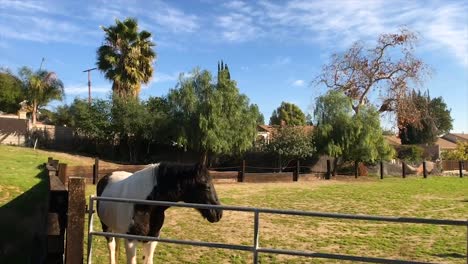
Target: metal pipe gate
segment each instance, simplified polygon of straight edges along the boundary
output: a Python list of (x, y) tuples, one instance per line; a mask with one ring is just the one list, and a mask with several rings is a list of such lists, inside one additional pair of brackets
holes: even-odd
[[(87, 254), (88, 264), (91, 264), (92, 244), (92, 236), (96, 235), (99, 236), (123, 238), (168, 243), (236, 250), (253, 252), (253, 264), (258, 264), (258, 253), (268, 253), (307, 257), (339, 260), (358, 261), (370, 263), (401, 263), (426, 264), (430, 262), (420, 262), (379, 258), (317, 252), (289, 250), (270, 248), (263, 248), (259, 246), (259, 217), (260, 213), (269, 214), (277, 214), (298, 216), (361, 220), (390, 222), (428, 224), (439, 225), (462, 226), (467, 227), (467, 264), (468, 262), (468, 220), (432, 219), (425, 218), (395, 217), (367, 215), (360, 215), (318, 212), (291, 210), (285, 210), (232, 206), (183, 203), (129, 199), (102, 197), (98, 197), (91, 195), (89, 200), (88, 219), (88, 243)], [(103, 201), (163, 206), (174, 207), (182, 207), (206, 209), (218, 209), (243, 212), (250, 212), (254, 213), (254, 238), (252, 246), (194, 241), (160, 238), (116, 233), (93, 231), (94, 203), (96, 200)]]

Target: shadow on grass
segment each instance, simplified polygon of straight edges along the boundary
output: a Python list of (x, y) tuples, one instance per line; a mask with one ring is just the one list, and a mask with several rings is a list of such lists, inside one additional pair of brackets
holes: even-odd
[(458, 258), (462, 259), (466, 257), (465, 255), (458, 253), (446, 253), (442, 254), (437, 254), (433, 255), (441, 258)]
[(0, 208), (0, 263), (40, 263), (42, 255), (46, 246), (46, 228), (48, 200), (47, 189), (48, 191), (48, 173), (44, 170), (34, 177), (41, 179), (39, 183), (15, 198)]

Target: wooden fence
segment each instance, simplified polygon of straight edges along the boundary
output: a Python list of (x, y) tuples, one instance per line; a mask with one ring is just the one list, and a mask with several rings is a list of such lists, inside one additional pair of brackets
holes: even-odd
[(448, 160), (442, 160), (442, 166), (443, 170), (459, 170), (461, 166), (462, 170), (463, 169), (466, 162), (466, 161)]
[(83, 263), (84, 220), (84, 213), (86, 209), (85, 190), (85, 182), (83, 178), (71, 177), (67, 174), (67, 164), (62, 163), (50, 157), (46, 164), (49, 180), (49, 199), (47, 219), (47, 254), (46, 263), (65, 263), (69, 264), (78, 263)]

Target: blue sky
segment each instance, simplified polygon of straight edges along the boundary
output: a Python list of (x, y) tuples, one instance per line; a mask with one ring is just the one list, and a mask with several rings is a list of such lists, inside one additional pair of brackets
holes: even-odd
[[(286, 1), (217, 1), (213, 0), (183, 1), (142, 1), (120, 0), (74, 1), (20, 1), (0, 0), (0, 66), (15, 70), (24, 65), (37, 69), (45, 57), (44, 68), (56, 72), (65, 84), (66, 98), (63, 102), (54, 102), (51, 107), (64, 103), (69, 103), (76, 97), (87, 98), (87, 75), (81, 71), (95, 66), (97, 49), (105, 37), (99, 26), (110, 26), (117, 18), (136, 17), (141, 28), (152, 32), (157, 54), (154, 77), (149, 85), (142, 89), (141, 98), (166, 95), (169, 89), (175, 87), (179, 73), (188, 72), (197, 66), (215, 73), (218, 61), (222, 60), (229, 65), (232, 78), (237, 81), (240, 91), (248, 96), (252, 102), (258, 105), (267, 123), (272, 112), (283, 101), (295, 103), (306, 113), (312, 111), (314, 98), (323, 93), (323, 88), (312, 85), (312, 81), (332, 53), (343, 51), (358, 39), (373, 46), (379, 34), (396, 32), (399, 27), (405, 26), (419, 34), (420, 40), (416, 54), (432, 67), (433, 72), (422, 88), (429, 90), (432, 97), (441, 96), (452, 110), (454, 121), (454, 132), (468, 132), (468, 1), (353, 1), (349, 0), (333, 1), (292, 0)], [(111, 83), (103, 78), (102, 72), (92, 71), (92, 96), (104, 98), (110, 94)], [(391, 118), (384, 116), (383, 123), (388, 129), (391, 125)]]

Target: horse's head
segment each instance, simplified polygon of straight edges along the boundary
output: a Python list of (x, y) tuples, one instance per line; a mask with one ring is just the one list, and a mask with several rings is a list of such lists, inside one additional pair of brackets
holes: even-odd
[[(210, 175), (209, 174), (207, 168), (199, 164), (194, 165), (190, 165), (171, 163), (161, 163), (159, 167), (157, 188), (153, 192), (153, 199), (171, 201), (181, 201), (189, 203), (207, 204), (214, 205), (220, 205), (220, 203)], [(210, 222), (216, 222), (220, 220), (222, 216), (222, 210), (218, 209), (196, 209)]]
[[(196, 164), (194, 172), (197, 174), (194, 177), (193, 185), (188, 187), (182, 198), (183, 202), (215, 205), (221, 205), (219, 200), (211, 177), (206, 167)], [(211, 223), (219, 221), (222, 217), (222, 209), (197, 209), (202, 215), (205, 218)]]

